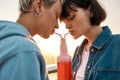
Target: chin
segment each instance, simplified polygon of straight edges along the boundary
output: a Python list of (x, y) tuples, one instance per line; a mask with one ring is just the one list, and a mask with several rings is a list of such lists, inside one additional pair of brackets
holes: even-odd
[(47, 39), (51, 36), (49, 35), (40, 35), (42, 38)]
[(75, 40), (79, 38), (73, 37), (74, 40), (75, 38)]
[(72, 34), (73, 39), (75, 39), (75, 40), (79, 38), (78, 36), (73, 36)]
[(51, 35), (43, 37), (44, 39), (48, 39), (50, 36)]

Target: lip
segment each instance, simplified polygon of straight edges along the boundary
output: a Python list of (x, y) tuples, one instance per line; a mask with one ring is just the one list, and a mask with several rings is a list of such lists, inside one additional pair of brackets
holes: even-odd
[(70, 34), (73, 35), (74, 31), (69, 31)]
[(56, 30), (52, 30), (51, 34), (53, 34), (55, 31)]

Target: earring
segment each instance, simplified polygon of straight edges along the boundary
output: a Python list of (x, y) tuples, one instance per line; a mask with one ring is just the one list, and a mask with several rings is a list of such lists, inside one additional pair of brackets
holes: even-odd
[(39, 16), (39, 13), (35, 13), (35, 16)]

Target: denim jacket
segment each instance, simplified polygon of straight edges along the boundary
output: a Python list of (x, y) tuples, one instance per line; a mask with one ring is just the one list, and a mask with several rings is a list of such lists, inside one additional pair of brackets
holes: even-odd
[[(110, 30), (106, 25), (104, 28), (103, 26), (103, 32), (95, 39), (90, 48), (90, 53), (87, 65), (86, 66), (85, 74), (83, 75), (85, 75), (84, 80), (120, 80), (120, 35), (118, 34), (114, 34), (113, 36)], [(73, 57), (72, 64), (73, 72), (74, 76), (75, 76), (80, 65), (81, 61), (81, 57), (84, 46), (87, 42), (86, 38), (82, 43), (81, 46), (78, 46), (75, 51), (75, 53)]]

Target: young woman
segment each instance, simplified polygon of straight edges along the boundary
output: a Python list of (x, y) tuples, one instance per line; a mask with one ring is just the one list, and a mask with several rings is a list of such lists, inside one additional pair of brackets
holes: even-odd
[(45, 62), (42, 55), (40, 51), (33, 40), (32, 41), (32, 36), (36, 35), (34, 34), (39, 34), (40, 36), (44, 38), (48, 38), (51, 34), (53, 34), (56, 28), (58, 28), (58, 18), (60, 17), (62, 5), (62, 0), (19, 0), (19, 3), (20, 15), (16, 22), (4, 21), (0, 21), (0, 80), (47, 80), (46, 69)]
[(120, 78), (120, 65), (119, 61), (120, 57), (120, 35), (112, 35), (111, 31), (108, 26), (102, 26), (101, 28), (100, 24), (106, 19), (106, 13), (97, 0), (65, 0), (65, 1), (63, 4), (61, 17), (61, 21), (65, 22), (67, 30), (68, 29), (69, 29), (69, 33), (73, 36), (74, 39), (76, 39), (82, 36), (82, 35), (85, 36), (85, 39), (80, 46), (77, 47), (72, 61), (73, 63), (72, 67), (73, 69), (73, 79), (78, 80), (119, 80)]

